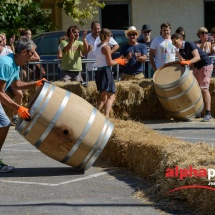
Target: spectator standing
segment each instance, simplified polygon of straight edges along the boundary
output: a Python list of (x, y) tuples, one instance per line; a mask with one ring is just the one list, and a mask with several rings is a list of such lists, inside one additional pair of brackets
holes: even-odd
[(214, 26), (211, 30), (211, 38), (212, 48), (212, 52), (211, 59), (214, 66), (214, 71), (212, 75), (214, 78), (215, 73), (214, 75), (215, 71), (215, 28)]
[(195, 40), (196, 45), (202, 49), (207, 55), (211, 55), (212, 53), (212, 45), (211, 41), (208, 40), (209, 36), (208, 38), (208, 32), (207, 28), (203, 27), (199, 28), (199, 29), (197, 33), (197, 37), (198, 36), (200, 40), (196, 41)]
[[(30, 39), (26, 38), (20, 38), (17, 42), (15, 49), (15, 54), (12, 53), (8, 55), (0, 57), (0, 151), (7, 136), (8, 131), (11, 124), (9, 119), (5, 113), (2, 104), (7, 106), (12, 109), (16, 110), (19, 114), (24, 120), (29, 120), (31, 116), (28, 111), (28, 109), (13, 101), (5, 92), (8, 86), (12, 85), (13, 89), (21, 89), (19, 90), (33, 88), (36, 86), (43, 86), (42, 80), (35, 82), (21, 82), (19, 78), (20, 66), (29, 63), (30, 59), (34, 53), (36, 46)], [(9, 172), (15, 168), (13, 166), (9, 166), (4, 163), (0, 159), (0, 173)]]
[(12, 50), (14, 53), (15, 51), (14, 45), (15, 39), (15, 35), (12, 36), (12, 38), (10, 38), (10, 46), (7, 45), (7, 41), (6, 34), (4, 33), (0, 33), (3, 37), (3, 44), (4, 48)]
[(4, 39), (4, 35), (0, 34), (0, 56), (4, 56), (9, 54), (12, 53), (14, 52), (10, 49), (6, 47), (5, 46)]
[[(57, 57), (60, 61), (62, 58), (62, 51), (60, 45), (60, 44), (62, 40), (66, 40), (67, 38), (67, 36), (63, 36), (59, 38), (58, 45)], [(61, 79), (60, 70), (60, 65), (62, 64), (58, 63), (58, 79), (60, 80)]]
[(128, 62), (123, 68), (123, 72), (121, 78), (121, 80), (141, 79), (144, 78), (143, 71), (143, 64), (146, 60), (147, 52), (146, 45), (137, 42), (137, 38), (138, 39), (140, 35), (140, 31), (136, 30), (136, 26), (130, 26), (127, 31), (126, 29), (125, 31), (125, 35), (128, 39), (128, 43), (122, 46), (121, 48), (120, 55), (124, 57), (128, 60)]
[(185, 36), (185, 31), (183, 27), (178, 27), (175, 32), (175, 33), (180, 34), (181, 34), (184, 41), (185, 41), (186, 35)]
[(176, 54), (179, 58), (179, 54), (175, 46), (172, 45), (171, 36), (171, 25), (168, 23), (162, 23), (160, 29), (161, 35), (153, 39), (152, 43), (151, 44), (149, 56), (151, 65), (152, 65), (152, 69), (155, 71), (162, 66), (167, 63), (175, 61)]
[[(20, 36), (24, 37), (22, 36), (26, 37), (30, 39), (32, 39), (32, 33), (30, 29), (21, 29), (23, 28), (19, 29), (20, 35)], [(36, 51), (35, 51), (33, 56), (32, 56), (30, 60), (31, 62), (35, 61), (39, 61), (40, 59), (40, 57)]]
[[(138, 41), (138, 42), (146, 45), (147, 51), (147, 57), (149, 60), (149, 56), (150, 46), (153, 40), (151, 37), (151, 33), (152, 31), (149, 25), (148, 24), (144, 24), (142, 27), (142, 32), (143, 38), (139, 40)], [(147, 62), (146, 61), (145, 66), (144, 72), (145, 78), (151, 77), (153, 75), (153, 71), (149, 71), (151, 70), (149, 62)], [(147, 73), (150, 72), (150, 75)]]
[(179, 49), (180, 56), (179, 60), (180, 60), (182, 65), (189, 65), (193, 64), (195, 68), (193, 71), (193, 73), (198, 82), (205, 99), (206, 113), (202, 121), (205, 122), (210, 121), (212, 118), (210, 111), (211, 109), (211, 96), (209, 90), (210, 80), (211, 74), (213, 70), (213, 65), (208, 55), (194, 43), (192, 42), (187, 42), (183, 41), (183, 37), (179, 34), (174, 33), (171, 38), (174, 45), (175, 47)]
[(76, 81), (82, 83), (83, 81), (81, 74), (82, 68), (82, 64), (81, 59), (82, 53), (87, 53), (88, 47), (88, 45), (86, 39), (87, 31), (84, 31), (83, 36), (82, 34), (83, 41), (78, 41), (79, 35), (79, 30), (78, 26), (70, 26), (67, 30), (67, 35), (68, 39), (66, 40), (62, 40), (60, 44), (60, 45), (62, 52), (61, 73), (61, 80), (68, 82), (69, 81)]
[(212, 46), (212, 55), (215, 56), (215, 28), (214, 26), (211, 30), (211, 34), (212, 36), (211, 40)]
[(105, 28), (100, 31), (100, 41), (101, 41), (95, 48), (95, 56), (98, 68), (95, 72), (95, 80), (98, 92), (99, 92), (99, 96), (97, 100), (97, 108), (100, 112), (104, 107), (104, 114), (107, 118), (108, 117), (112, 107), (113, 103), (115, 100), (116, 86), (115, 88), (114, 78), (110, 67), (115, 65), (118, 64), (124, 65), (127, 61), (126, 59), (118, 58), (114, 60), (112, 60), (110, 46), (109, 48), (108, 43), (111, 37), (111, 31)]
[[(86, 37), (86, 38), (88, 45), (88, 50), (87, 59), (95, 59), (95, 50), (96, 44), (100, 44), (101, 41), (100, 40), (99, 34), (101, 29), (100, 27), (100, 23), (97, 21), (93, 21), (91, 24), (91, 33), (89, 33)], [(93, 75), (93, 70), (94, 72), (97, 68), (97, 67), (96, 63), (87, 63), (86, 66), (88, 72), (89, 78), (89, 80), (93, 80), (92, 73)], [(111, 48), (111, 55), (119, 49), (119, 46), (117, 42), (111, 37), (108, 43), (108, 44)]]

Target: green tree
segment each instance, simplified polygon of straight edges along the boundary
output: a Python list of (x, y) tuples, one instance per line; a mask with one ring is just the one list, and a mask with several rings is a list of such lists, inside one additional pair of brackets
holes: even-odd
[(84, 25), (89, 21), (87, 20), (93, 19), (94, 15), (98, 14), (98, 7), (104, 8), (105, 4), (100, 2), (96, 0), (89, 0), (89, 1), (85, 7), (81, 9), (80, 7), (81, 5), (81, 0), (59, 0), (57, 3), (58, 7), (62, 8), (65, 12), (67, 15), (71, 16), (73, 20), (83, 26)]
[(24, 0), (15, 1), (11, 0), (7, 0), (4, 4), (1, 4), (0, 11), (0, 31), (2, 31), (6, 33), (8, 37), (11, 37), (13, 34), (18, 35), (18, 29), (21, 28), (30, 28), (33, 33), (34, 34), (38, 33), (42, 31), (47, 31), (51, 29), (52, 27), (50, 16), (51, 15), (51, 11), (43, 10), (40, 9), (40, 4), (38, 1)]

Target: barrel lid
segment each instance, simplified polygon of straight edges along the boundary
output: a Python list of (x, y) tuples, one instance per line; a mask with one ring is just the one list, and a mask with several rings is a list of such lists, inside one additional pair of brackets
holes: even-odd
[(157, 69), (153, 77), (153, 80), (155, 84), (160, 85), (165, 85), (173, 83), (180, 79), (181, 77), (184, 73), (186, 69), (187, 68), (179, 63), (181, 62), (170, 62), (172, 63), (168, 63), (161, 67), (162, 68)]

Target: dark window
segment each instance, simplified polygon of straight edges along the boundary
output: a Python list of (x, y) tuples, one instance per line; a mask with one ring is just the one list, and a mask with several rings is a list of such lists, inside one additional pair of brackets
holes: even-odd
[(215, 1), (205, 1), (204, 6), (205, 22), (205, 26), (208, 30), (210, 33), (211, 28), (214, 27), (215, 27)]
[(105, 9), (101, 9), (101, 13), (102, 25), (103, 28), (116, 29), (123, 29), (129, 26), (129, 5), (127, 4), (108, 4), (108, 2), (104, 8)]

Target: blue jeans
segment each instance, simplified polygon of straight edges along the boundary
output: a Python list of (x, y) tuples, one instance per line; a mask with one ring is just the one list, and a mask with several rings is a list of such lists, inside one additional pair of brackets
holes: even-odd
[(10, 126), (11, 123), (2, 106), (0, 102), (0, 128)]

